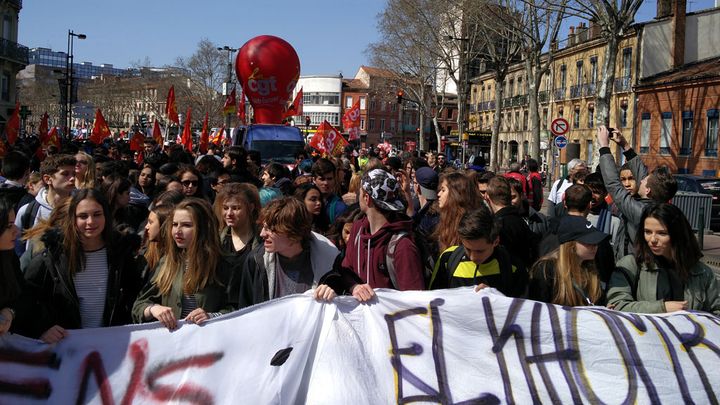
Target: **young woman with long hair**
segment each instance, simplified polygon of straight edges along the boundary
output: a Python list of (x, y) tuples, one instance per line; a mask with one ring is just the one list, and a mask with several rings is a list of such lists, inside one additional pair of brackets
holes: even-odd
[(77, 189), (92, 188), (96, 186), (96, 169), (94, 160), (91, 155), (81, 151), (75, 155), (76, 162), (75, 167), (75, 185)]
[(54, 343), (66, 336), (66, 329), (92, 328), (127, 324), (130, 320), (130, 310), (140, 285), (136, 262), (127, 245), (114, 230), (108, 204), (102, 192), (94, 189), (81, 189), (72, 195), (68, 208), (68, 216), (55, 228), (50, 229), (42, 236), (46, 247), (44, 253), (34, 258), (25, 273), (26, 283), (24, 297), (33, 308), (32, 319), (27, 320), (27, 330), (20, 332), (31, 337), (38, 337), (48, 343)]
[(161, 259), (165, 253), (165, 223), (171, 216), (175, 206), (184, 199), (184, 195), (176, 191), (166, 191), (157, 196), (151, 205), (147, 221), (145, 226), (144, 241), (144, 247), (139, 258), (141, 271), (140, 275), (143, 281), (143, 286), (150, 282)]
[(645, 313), (659, 313), (683, 310), (698, 310), (720, 315), (720, 288), (712, 269), (699, 260), (703, 256), (692, 228), (681, 210), (670, 203), (659, 203), (647, 206), (642, 216), (635, 243), (635, 255), (628, 255), (619, 260), (609, 283), (608, 296), (608, 304), (618, 310), (623, 311)]
[(148, 164), (144, 164), (139, 174), (136, 186), (138, 190), (150, 198), (154, 198), (155, 194), (156, 170), (152, 165)]
[(295, 191), (294, 197), (303, 203), (312, 217), (312, 230), (316, 232), (324, 235), (328, 232), (330, 225), (326, 214), (324, 201), (319, 188), (312, 183), (300, 185)]
[(55, 206), (47, 219), (39, 220), (37, 224), (24, 232), (21, 239), (27, 242), (27, 248), (20, 258), (21, 269), (25, 271), (34, 257), (42, 253), (45, 249), (45, 245), (42, 239), (43, 235), (49, 230), (58, 226), (67, 219), (71, 198), (67, 197), (56, 201)]
[(178, 319), (198, 324), (223, 313), (232, 311), (234, 307), (228, 300), (227, 288), (229, 277), (233, 270), (231, 262), (222, 254), (219, 235), (217, 218), (213, 215), (212, 208), (206, 200), (192, 197), (184, 200), (175, 207), (171, 219), (165, 222), (165, 255), (161, 261), (150, 284), (148, 284), (135, 302), (132, 315), (135, 322), (146, 322), (157, 320), (170, 330), (177, 328)]
[(183, 165), (178, 172), (177, 175), (182, 186), (182, 192), (188, 197), (206, 198), (204, 193), (202, 175), (194, 166), (187, 165)]
[(482, 203), (482, 199), (474, 182), (470, 177), (461, 172), (456, 171), (442, 172), (439, 178), (438, 195), (439, 221), (437, 225), (433, 236), (438, 246), (437, 252), (442, 252), (451, 246), (459, 245), (460, 241), (457, 231), (461, 218), (465, 212), (473, 210), (479, 207)]
[(583, 216), (566, 215), (559, 222), (558, 233), (559, 247), (541, 258), (533, 265), (530, 274), (528, 298), (535, 300), (559, 305), (570, 306), (604, 305), (604, 296), (599, 275), (595, 267), (594, 261), (597, 250), (597, 245), (610, 236), (594, 228)]
[(220, 236), (223, 253), (236, 256), (240, 262), (244, 261), (245, 256), (254, 248), (262, 244), (262, 240), (259, 236), (258, 219), (260, 215), (261, 205), (258, 190), (254, 185), (246, 183), (228, 183), (220, 192), (216, 198), (215, 205), (215, 213), (221, 225)]

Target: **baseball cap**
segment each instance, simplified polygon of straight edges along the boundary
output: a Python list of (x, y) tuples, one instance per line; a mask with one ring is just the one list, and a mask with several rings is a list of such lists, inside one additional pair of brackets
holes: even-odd
[(405, 209), (404, 204), (397, 197), (399, 189), (397, 179), (388, 172), (382, 169), (374, 169), (364, 175), (361, 182), (361, 187), (381, 209), (392, 211), (401, 211)]
[(560, 219), (558, 230), (558, 239), (561, 244), (570, 241), (577, 241), (588, 244), (598, 244), (610, 236), (600, 231), (584, 218), (580, 216), (566, 215)]
[(429, 167), (422, 167), (416, 170), (415, 175), (416, 180), (420, 187), (421, 195), (429, 200), (437, 200), (437, 189), (439, 181), (438, 175), (436, 171)]

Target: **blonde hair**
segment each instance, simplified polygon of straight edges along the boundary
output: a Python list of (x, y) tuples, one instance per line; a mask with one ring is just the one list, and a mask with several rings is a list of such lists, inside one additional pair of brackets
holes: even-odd
[(83, 180), (79, 184), (76, 177), (76, 188), (80, 189), (85, 188), (94, 188), (96, 180), (96, 170), (94, 160), (92, 156), (82, 151), (78, 151), (75, 155), (81, 155), (87, 160), (86, 169)]
[(577, 241), (570, 241), (560, 245), (557, 249), (539, 259), (532, 268), (531, 273), (538, 273), (542, 271), (544, 278), (547, 278), (546, 270), (548, 265), (555, 267), (555, 274), (553, 282), (553, 293), (552, 304), (570, 306), (581, 306), (590, 305), (579, 289), (587, 293), (587, 298), (594, 304), (602, 298), (602, 291), (598, 274), (592, 261), (581, 261), (577, 254)]

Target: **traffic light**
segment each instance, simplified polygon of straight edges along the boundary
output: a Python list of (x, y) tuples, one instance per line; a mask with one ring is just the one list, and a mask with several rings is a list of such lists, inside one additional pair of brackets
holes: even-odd
[(305, 116), (305, 123), (306, 127), (309, 127), (311, 122), (311, 120), (310, 116)]
[(147, 115), (143, 114), (140, 116), (140, 120), (142, 128), (147, 128), (148, 120)]
[(397, 102), (398, 104), (402, 104), (403, 100), (404, 92), (401, 90), (400, 89), (397, 93)]

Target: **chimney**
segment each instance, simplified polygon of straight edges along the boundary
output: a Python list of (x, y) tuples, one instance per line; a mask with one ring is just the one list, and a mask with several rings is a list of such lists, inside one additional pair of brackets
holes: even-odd
[(685, 51), (684, 47), (685, 43), (686, 17), (686, 0), (672, 0), (672, 11), (673, 15), (672, 20), (673, 37), (671, 53), (672, 61), (672, 68), (676, 68), (681, 67), (684, 63)]
[(669, 17), (672, 12), (671, 10), (671, 6), (673, 2), (673, 0), (657, 0), (657, 11), (655, 19), (657, 20)]
[(596, 24), (594, 20), (589, 20), (589, 40), (593, 40), (599, 37), (600, 31), (600, 26)]
[(574, 26), (570, 26), (569, 28), (568, 41), (568, 46), (573, 46), (575, 43), (575, 28)]
[(582, 23), (581, 23), (577, 30), (577, 43), (581, 43), (586, 42), (588, 38), (587, 37), (588, 31), (586, 26), (584, 22)]

